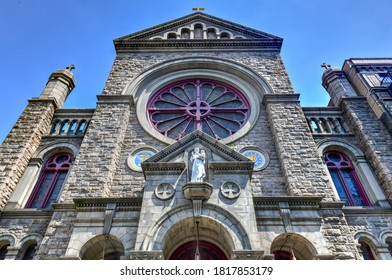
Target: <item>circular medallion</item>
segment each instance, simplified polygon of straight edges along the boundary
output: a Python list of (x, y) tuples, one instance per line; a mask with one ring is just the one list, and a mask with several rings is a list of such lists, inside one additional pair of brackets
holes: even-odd
[(162, 183), (155, 188), (155, 193), (156, 197), (162, 200), (167, 200), (173, 197), (175, 192), (174, 186), (168, 183)]
[(135, 151), (128, 157), (127, 162), (129, 168), (135, 171), (141, 172), (142, 170), (141, 163), (154, 155), (155, 155), (156, 151), (152, 149), (148, 148), (142, 148), (144, 149), (139, 149)]
[(221, 194), (225, 197), (229, 199), (234, 199), (238, 197), (239, 197), (241, 189), (240, 188), (236, 183), (230, 182), (225, 182), (221, 187)]
[(242, 155), (243, 155), (249, 159), (253, 162), (254, 162), (254, 170), (257, 171), (261, 170), (267, 166), (268, 162), (267, 155), (258, 150), (254, 149), (247, 149), (243, 151), (242, 150)]

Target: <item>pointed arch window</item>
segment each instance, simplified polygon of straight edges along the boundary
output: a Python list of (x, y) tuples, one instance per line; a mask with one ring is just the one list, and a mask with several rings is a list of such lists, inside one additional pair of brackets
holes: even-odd
[(340, 199), (344, 202), (346, 206), (370, 206), (371, 204), (358, 177), (356, 173), (353, 165), (349, 158), (345, 155), (339, 152), (333, 151), (329, 151), (324, 154), (327, 166)]
[(56, 202), (58, 196), (67, 174), (71, 164), (72, 155), (67, 153), (61, 153), (55, 155), (48, 159), (42, 171), (30, 197), (25, 207), (26, 208), (49, 208), (52, 203)]

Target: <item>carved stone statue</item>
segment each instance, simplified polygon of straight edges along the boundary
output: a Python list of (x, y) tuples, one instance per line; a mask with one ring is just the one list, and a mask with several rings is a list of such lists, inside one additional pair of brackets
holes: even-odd
[(206, 155), (204, 150), (200, 150), (199, 148), (195, 148), (192, 152), (190, 161), (191, 163), (191, 182), (203, 182), (206, 175), (205, 168)]

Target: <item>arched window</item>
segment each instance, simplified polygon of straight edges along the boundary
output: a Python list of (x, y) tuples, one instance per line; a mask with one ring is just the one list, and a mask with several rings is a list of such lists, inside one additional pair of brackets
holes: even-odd
[(387, 240), (387, 243), (389, 252), (391, 255), (392, 257), (392, 240)]
[(336, 189), (341, 200), (348, 206), (370, 206), (371, 204), (364, 190), (356, 173), (353, 165), (351, 161), (344, 154), (334, 151), (329, 151), (324, 154), (327, 166), (331, 176)]
[(51, 157), (45, 164), (44, 168), (40, 176), (26, 205), (26, 208), (49, 208), (52, 203), (56, 202), (58, 196), (67, 174), (71, 164), (71, 154), (65, 153), (61, 153)]
[(6, 245), (2, 245), (0, 248), (0, 260), (4, 260), (8, 251), (8, 248), (10, 244), (4, 244)]
[(359, 242), (361, 247), (360, 246), (362, 253), (364, 261), (365, 260), (375, 260), (375, 259), (374, 255), (369, 245), (366, 243), (362, 241)]
[(172, 40), (173, 39), (177, 39), (177, 34), (175, 33), (169, 33), (167, 37), (167, 39)]
[(32, 260), (34, 258), (36, 251), (37, 244), (34, 243), (34, 244), (29, 245), (25, 250), (23, 253), (22, 257), (20, 258), (23, 260)]

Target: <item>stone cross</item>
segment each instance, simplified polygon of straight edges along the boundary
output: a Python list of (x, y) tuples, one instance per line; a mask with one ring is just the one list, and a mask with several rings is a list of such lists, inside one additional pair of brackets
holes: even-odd
[(326, 70), (331, 69), (331, 65), (324, 62), (325, 63), (321, 64), (321, 67), (324, 67)]
[(66, 70), (67, 70), (71, 72), (73, 68), (74, 70), (76, 68), (74, 64), (72, 64), (68, 66), (67, 65)]

